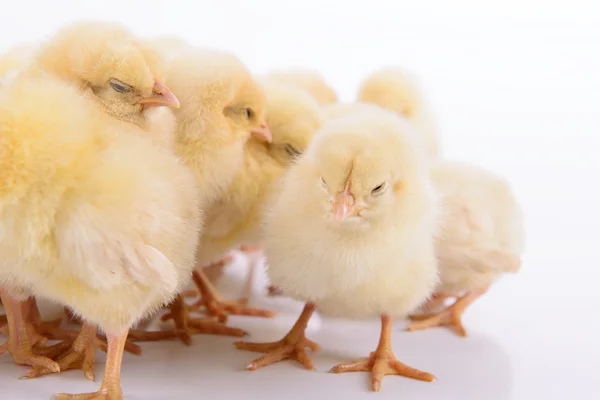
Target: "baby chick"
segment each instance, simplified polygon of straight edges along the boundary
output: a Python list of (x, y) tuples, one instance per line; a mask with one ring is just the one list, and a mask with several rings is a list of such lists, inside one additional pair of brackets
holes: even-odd
[[(520, 208), (507, 182), (503, 179), (481, 168), (456, 162), (442, 162), (432, 167), (432, 179), (441, 197), (442, 214), (440, 231), (436, 241), (436, 252), (439, 260), (440, 282), (433, 297), (423, 308), (424, 315), (412, 317), (420, 321), (408, 325), (407, 330), (412, 331), (438, 326), (448, 326), (461, 336), (466, 336), (466, 332), (461, 322), (461, 317), (466, 308), (487, 291), (491, 284), (505, 273), (517, 272), (520, 268), (520, 257), (523, 251), (524, 243), (523, 221)], [(447, 297), (455, 297), (457, 302), (446, 308), (442, 306)], [(441, 306), (442, 310), (435, 310)]]
[(313, 70), (301, 68), (292, 68), (286, 69), (275, 70), (268, 74), (266, 78), (289, 84), (304, 90), (314, 97), (320, 105), (332, 104), (337, 102), (337, 96), (334, 90), (330, 87), (329, 87), (320, 73)]
[[(194, 255), (199, 236), (200, 217), (197, 188), (192, 174), (170, 151), (158, 147), (147, 138), (135, 133), (116, 131), (98, 105), (62, 82), (44, 76), (16, 79), (0, 91), (0, 154), (0, 170), (4, 171), (0, 178), (0, 281), (3, 302), (7, 309), (10, 334), (7, 350), (26, 357), (24, 364), (43, 365), (55, 371), (60, 370), (61, 364), (36, 359), (18, 340), (20, 335), (15, 334), (22, 322), (22, 311), (16, 304), (29, 293), (66, 304), (88, 323), (92, 336), (97, 324), (107, 333), (108, 351), (104, 380), (98, 393), (86, 395), (57, 395), (57, 399), (86, 398), (121, 399), (120, 365), (128, 330), (137, 321), (170, 301), (189, 279), (194, 263)], [(86, 356), (83, 369), (92, 369)]]
[[(261, 256), (263, 210), (266, 200), (272, 193), (276, 181), (308, 147), (313, 135), (321, 124), (318, 104), (308, 93), (289, 85), (263, 79), (261, 84), (266, 96), (266, 121), (272, 133), (272, 143), (252, 139), (246, 143), (244, 153), (244, 164), (232, 182), (225, 196), (207, 214), (207, 223), (198, 252), (198, 263), (208, 265), (243, 243), (241, 250), (250, 256), (250, 270), (243, 298), (240, 303), (244, 304), (250, 295), (253, 272)], [(270, 316), (271, 312), (264, 312), (257, 315)], [(223, 267), (226, 262), (219, 262)]]
[(392, 317), (404, 316), (420, 306), (437, 284), (437, 269), (434, 248), (434, 232), (436, 224), (436, 197), (428, 175), (428, 163), (407, 122), (392, 113), (376, 108), (347, 117), (329, 121), (316, 134), (311, 146), (283, 178), (281, 190), (271, 207), (265, 222), (265, 252), (268, 262), (268, 276), (287, 295), (306, 302), (304, 310), (295, 325), (281, 341), (270, 343), (236, 342), (237, 349), (268, 353), (248, 364), (247, 368), (253, 370), (284, 359), (294, 359), (311, 370), (313, 364), (305, 352), (305, 347), (315, 351), (319, 347), (305, 337), (306, 324), (317, 308), (325, 315), (358, 319), (380, 317), (382, 326), (379, 345), (368, 359), (334, 367), (331, 372), (367, 371), (372, 375), (372, 389), (378, 392), (384, 375), (394, 374), (431, 382), (434, 377), (396, 361), (391, 349)]
[(409, 72), (396, 67), (388, 67), (376, 71), (363, 82), (358, 92), (358, 102), (373, 103), (397, 113), (408, 119), (414, 126), (420, 135), (432, 160), (440, 157), (439, 139), (438, 129), (430, 106), (423, 94), (416, 76)]
[[(179, 51), (169, 57), (165, 82), (181, 100), (181, 106), (175, 113), (177, 120), (175, 151), (193, 172), (200, 189), (202, 209), (208, 210), (217, 206), (243, 164), (245, 143), (251, 135), (258, 140), (271, 142), (271, 134), (265, 122), (265, 100), (263, 91), (240, 60), (232, 54), (214, 50), (192, 48), (185, 51)], [(173, 318), (179, 338), (186, 343), (191, 343), (190, 333), (204, 333), (240, 336), (244, 334), (243, 330), (226, 327), (212, 321), (190, 319), (182, 296), (178, 296), (171, 306), (171, 311), (164, 319)], [(208, 313), (220, 316), (228, 306), (218, 298), (216, 290), (199, 269), (193, 276), (196, 283), (202, 282), (203, 288), (209, 288), (203, 301), (212, 305)], [(243, 307), (235, 311), (242, 313), (248, 311)]]
[[(161, 81), (164, 74), (164, 64), (158, 53), (150, 44), (139, 39), (120, 24), (90, 21), (72, 23), (60, 29), (32, 54), (29, 73), (37, 74), (40, 70), (47, 74), (74, 86), (85, 96), (97, 103), (111, 118), (106, 120), (116, 129), (147, 135), (159, 145), (172, 150), (174, 143), (175, 116), (165, 107), (179, 107), (179, 101)], [(94, 337), (87, 337), (83, 329), (81, 338), (78, 338), (61, 358), (71, 358), (75, 347), (80, 346), (82, 340), (90, 346), (98, 345)], [(44, 337), (66, 339), (64, 330), (59, 336), (55, 327), (47, 326), (45, 330), (36, 325), (36, 330)], [(126, 349), (139, 354), (139, 347), (128, 343)], [(29, 376), (44, 372), (35, 369)], [(77, 362), (68, 366), (77, 367)], [(48, 355), (59, 356), (55, 352)], [(61, 347), (53, 347), (58, 351)], [(87, 351), (94, 351), (90, 347)]]

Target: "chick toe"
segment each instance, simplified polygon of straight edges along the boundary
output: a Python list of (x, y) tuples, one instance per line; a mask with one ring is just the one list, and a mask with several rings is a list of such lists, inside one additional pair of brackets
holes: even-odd
[(314, 352), (319, 350), (319, 345), (305, 337), (305, 330), (310, 317), (316, 308), (312, 303), (307, 303), (302, 313), (296, 323), (284, 338), (276, 342), (260, 343), (253, 343), (241, 341), (233, 343), (237, 349), (247, 351), (267, 353), (267, 354), (250, 362), (245, 368), (251, 371), (288, 359), (297, 361), (307, 369), (314, 370), (313, 363), (306, 353), (306, 348)]
[(382, 318), (382, 327), (379, 344), (376, 350), (370, 354), (369, 358), (350, 363), (336, 365), (328, 372), (333, 373), (360, 372), (371, 372), (371, 389), (376, 392), (380, 391), (383, 378), (388, 375), (396, 375), (427, 382), (431, 382), (436, 379), (432, 374), (418, 370), (400, 362), (395, 357), (391, 348), (391, 332), (392, 322), (390, 317), (384, 315)]
[(467, 337), (467, 333), (462, 323), (462, 316), (467, 308), (476, 300), (484, 294), (488, 289), (468, 293), (463, 296), (458, 298), (454, 304), (434, 314), (420, 315), (410, 316), (412, 322), (407, 325), (405, 330), (410, 332), (432, 328), (445, 326), (454, 331), (458, 336)]

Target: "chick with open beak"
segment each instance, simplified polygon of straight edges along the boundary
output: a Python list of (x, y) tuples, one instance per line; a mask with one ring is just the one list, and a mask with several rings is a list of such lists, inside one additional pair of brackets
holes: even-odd
[(142, 98), (139, 102), (144, 108), (151, 107), (156, 107), (163, 106), (173, 108), (180, 108), (180, 103), (178, 99), (167, 86), (155, 78), (153, 88), (152, 95)]

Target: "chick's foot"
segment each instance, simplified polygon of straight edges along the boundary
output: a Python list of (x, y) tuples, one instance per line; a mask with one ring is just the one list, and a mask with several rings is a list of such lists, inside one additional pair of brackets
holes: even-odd
[(120, 374), (123, 354), (127, 336), (127, 330), (125, 334), (113, 335), (107, 335), (108, 347), (104, 378), (99, 391), (94, 393), (78, 394), (57, 394), (52, 397), (53, 400), (123, 400), (122, 390), (120, 386)]
[(433, 375), (413, 368), (398, 361), (395, 357), (391, 349), (391, 329), (392, 325), (391, 318), (386, 315), (382, 315), (382, 328), (379, 345), (375, 352), (371, 353), (368, 359), (346, 364), (340, 364), (334, 367), (329, 371), (333, 373), (360, 372), (371, 372), (371, 389), (376, 392), (380, 391), (383, 378), (388, 375), (398, 375), (422, 381), (431, 382), (436, 378)]
[(407, 331), (411, 331), (425, 330), (434, 327), (439, 327), (444, 326), (449, 328), (462, 337), (466, 337), (467, 333), (462, 323), (462, 316), (465, 311), (473, 302), (484, 294), (488, 289), (471, 292), (457, 299), (455, 303), (439, 312), (433, 314), (413, 316), (409, 317), (413, 322), (409, 323), (405, 329)]
[(2, 299), (3, 305), (6, 311), (8, 331), (8, 340), (4, 344), (0, 345), (0, 356), (7, 352), (11, 354), (15, 363), (21, 365), (37, 366), (46, 368), (54, 372), (60, 372), (60, 367), (56, 362), (49, 358), (34, 353), (33, 341), (29, 334), (31, 330), (25, 320), (26, 308), (25, 303), (14, 298), (5, 291), (0, 289), (0, 296)]
[(247, 307), (244, 302), (234, 301), (225, 301), (221, 299), (216, 289), (205, 275), (201, 268), (193, 272), (193, 279), (200, 292), (201, 298), (195, 305), (190, 306), (190, 312), (199, 308), (204, 307), (209, 316), (218, 318), (219, 322), (226, 323), (228, 315), (237, 315), (263, 317), (272, 317), (276, 314), (271, 311)]
[(310, 370), (314, 369), (312, 362), (305, 352), (307, 348), (314, 352), (318, 351), (319, 346), (305, 337), (305, 330), (309, 320), (315, 309), (315, 305), (311, 303), (307, 303), (302, 313), (288, 334), (280, 341), (268, 343), (253, 343), (240, 341), (233, 344), (240, 350), (267, 353), (266, 355), (254, 360), (245, 367), (251, 371), (283, 360), (290, 359), (295, 360)]
[[(60, 367), (60, 371), (64, 371), (72, 369), (81, 369), (84, 373), (84, 377), (89, 380), (94, 381), (95, 379), (94, 367), (96, 351), (99, 349), (105, 352), (107, 351), (107, 344), (96, 336), (97, 326), (92, 324), (84, 323), (78, 336), (69, 346), (67, 350), (60, 355), (56, 361)], [(33, 378), (55, 372), (45, 368), (35, 367), (31, 369), (27, 375), (28, 378)]]

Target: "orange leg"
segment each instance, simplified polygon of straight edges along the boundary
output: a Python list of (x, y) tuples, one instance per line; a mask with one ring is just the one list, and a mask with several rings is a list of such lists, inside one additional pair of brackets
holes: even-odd
[(290, 359), (296, 360), (300, 363), (307, 369), (314, 369), (313, 364), (306, 354), (305, 349), (307, 348), (314, 352), (318, 350), (319, 346), (305, 337), (305, 331), (309, 320), (315, 310), (315, 305), (311, 303), (306, 303), (303, 311), (298, 319), (288, 334), (281, 341), (266, 343), (253, 343), (241, 341), (234, 343), (237, 349), (249, 351), (267, 353), (266, 355), (256, 359), (246, 366), (247, 370), (255, 370), (262, 367), (270, 365), (283, 360)]
[(477, 299), (487, 292), (487, 288), (482, 290), (470, 292), (457, 299), (455, 303), (439, 312), (431, 315), (419, 316), (412, 316), (410, 320), (414, 320), (406, 327), (407, 331), (425, 330), (433, 327), (446, 326), (455, 331), (460, 337), (466, 337), (467, 333), (462, 324), (461, 318), (466, 309)]
[(220, 322), (226, 322), (228, 315), (239, 315), (265, 317), (272, 317), (275, 315), (272, 311), (246, 307), (239, 302), (233, 301), (223, 301), (213, 284), (208, 280), (201, 268), (193, 272), (192, 277), (200, 292), (201, 298), (197, 304), (191, 307), (191, 310), (204, 306), (210, 316), (217, 317)]
[(122, 390), (120, 386), (120, 374), (124, 349), (127, 337), (127, 332), (119, 335), (107, 335), (108, 339), (108, 349), (106, 363), (105, 374), (99, 391), (94, 393), (80, 394), (73, 395), (69, 394), (57, 394), (52, 397), (53, 400), (123, 400)]
[(60, 372), (59, 365), (50, 358), (34, 354), (33, 344), (35, 344), (30, 337), (30, 331), (25, 320), (25, 303), (17, 300), (8, 295), (6, 291), (0, 289), (0, 293), (6, 313), (8, 328), (8, 341), (0, 346), (0, 355), (9, 352), (12, 356), (16, 364), (21, 365), (40, 366), (48, 369), (54, 372)]
[(340, 364), (332, 368), (330, 372), (334, 373), (357, 372), (371, 372), (371, 389), (376, 392), (380, 391), (383, 378), (388, 375), (398, 375), (422, 381), (431, 382), (436, 378), (433, 375), (413, 368), (398, 361), (395, 357), (392, 351), (391, 344), (392, 318), (385, 314), (381, 316), (382, 327), (379, 344), (376, 350), (370, 354), (369, 358), (355, 362), (346, 364)]
[(244, 330), (228, 327), (215, 321), (208, 319), (193, 319), (189, 318), (189, 311), (184, 302), (183, 296), (179, 295), (169, 306), (170, 311), (161, 318), (164, 321), (173, 319), (175, 326), (175, 330), (155, 332), (130, 331), (131, 339), (135, 341), (154, 341), (178, 338), (186, 345), (191, 345), (191, 334), (208, 334), (239, 337), (243, 337), (247, 334)]

